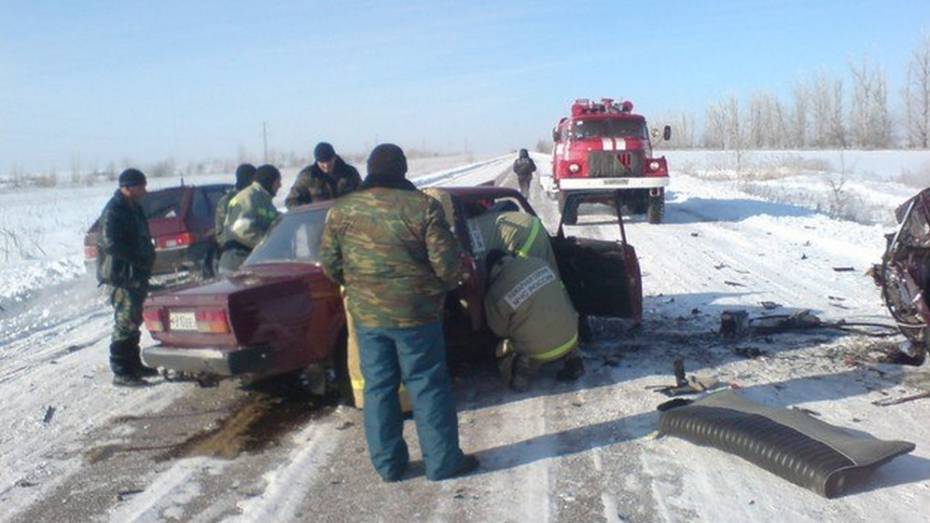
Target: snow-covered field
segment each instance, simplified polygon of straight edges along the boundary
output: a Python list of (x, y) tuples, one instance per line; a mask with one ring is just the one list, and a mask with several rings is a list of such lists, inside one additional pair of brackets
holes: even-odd
[[(418, 476), (398, 484), (381, 484), (368, 464), (359, 413), (350, 409), (310, 413), (290, 405), (276, 405), (271, 420), (253, 412), (254, 397), (228, 383), (214, 389), (168, 383), (140, 390), (113, 389), (106, 364), (110, 311), (83, 270), (81, 236), (111, 192), (111, 187), (38, 189), (0, 194), (0, 223), (18, 239), (0, 255), (0, 392), (5, 399), (0, 420), (0, 520), (214, 521), (225, 519), (252, 521), (924, 521), (930, 509), (930, 433), (925, 429), (930, 400), (877, 408), (872, 400), (929, 390), (927, 368), (909, 368), (870, 361), (895, 342), (825, 331), (726, 342), (715, 334), (721, 311), (737, 307), (759, 315), (764, 300), (783, 305), (776, 313), (810, 308), (823, 319), (890, 322), (865, 270), (880, 257), (892, 209), (917, 190), (894, 181), (905, 170), (917, 170), (930, 160), (930, 153), (844, 152), (845, 173), (834, 155), (802, 152), (806, 163), (787, 156), (783, 173), (745, 176), (720, 153), (673, 151), (667, 153), (673, 173), (664, 225), (649, 225), (638, 216), (627, 221), (626, 234), (640, 256), (645, 300), (643, 328), (629, 332), (607, 323), (596, 324), (597, 339), (584, 347), (588, 373), (575, 385), (558, 384), (547, 369), (528, 394), (514, 394), (502, 388), (489, 368), (456, 369), (463, 449), (478, 454), (483, 468), (474, 476), (435, 484)], [(656, 406), (666, 398), (644, 387), (671, 382), (671, 360), (683, 355), (688, 372), (739, 385), (746, 396), (774, 407), (805, 407), (826, 421), (886, 438), (915, 441), (918, 450), (879, 468), (871, 480), (845, 497), (829, 501), (784, 481), (738, 458), (671, 438), (655, 439)], [(462, 159), (412, 172), (423, 183), (466, 185), (493, 179), (509, 168), (510, 156), (461, 170)], [(618, 235), (597, 206), (586, 207), (569, 234), (608, 238)], [(260, 432), (268, 445), (214, 439), (239, 423)], [(531, 201), (551, 229), (558, 221), (557, 206), (534, 184)], [(840, 180), (855, 221), (831, 217)], [(406, 436), (415, 460), (419, 453), (411, 423)], [(535, 156), (541, 171), (548, 171), (548, 156)], [(189, 183), (226, 180), (221, 176), (197, 178)], [(296, 172), (287, 172), (283, 184), (288, 188)]]

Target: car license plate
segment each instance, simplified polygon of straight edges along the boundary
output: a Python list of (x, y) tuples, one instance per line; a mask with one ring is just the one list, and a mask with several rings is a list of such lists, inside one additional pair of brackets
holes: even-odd
[(171, 312), (169, 316), (170, 330), (186, 330), (190, 331), (197, 330), (197, 326), (194, 312)]
[(620, 179), (612, 179), (604, 180), (604, 185), (626, 185), (630, 182), (629, 181), (628, 179), (618, 178)]

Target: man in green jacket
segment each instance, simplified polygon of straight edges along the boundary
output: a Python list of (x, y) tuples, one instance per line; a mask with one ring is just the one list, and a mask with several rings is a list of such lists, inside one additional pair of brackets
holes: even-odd
[(405, 178), (407, 167), (403, 151), (393, 143), (376, 146), (367, 161), (368, 176), (359, 190), (339, 199), (328, 214), (321, 242), (321, 263), (326, 276), (345, 288), (348, 312), (356, 328), (364, 380), (364, 424), (371, 462), (383, 481), (400, 481), (410, 460), (403, 434), (403, 419), (397, 390), (403, 382), (411, 400), (427, 478), (434, 481), (464, 474), (479, 466), (476, 458), (464, 455), (459, 446), (457, 416), (447, 366), (442, 320), (445, 293), (457, 287), (463, 276), (461, 250), (446, 221), (440, 203), (421, 192)]
[(146, 193), (146, 179), (143, 173), (135, 169), (127, 169), (118, 176), (119, 188), (106, 205), (99, 220), (100, 228), (98, 238), (97, 278), (100, 283), (108, 286), (111, 304), (114, 309), (114, 324), (110, 348), (110, 366), (114, 375), (113, 384), (119, 386), (145, 386), (144, 377), (158, 374), (155, 370), (144, 367), (140, 358), (140, 327), (142, 323), (142, 308), (147, 295), (150, 277), (155, 258), (155, 252), (146, 217), (140, 204)]
[(496, 249), (487, 255), (488, 283), (484, 301), (487, 323), (490, 329), (503, 340), (498, 347), (497, 356), (502, 378), (514, 389), (520, 391), (526, 390), (533, 375), (542, 364), (562, 359), (563, 367), (556, 376), (561, 380), (575, 380), (584, 373), (583, 362), (577, 350), (578, 338), (578, 315), (560, 279), (545, 261), (531, 257), (515, 257)]
[(224, 226), (224, 233), (225, 240), (219, 265), (219, 273), (228, 274), (238, 269), (254, 248), (264, 237), (279, 214), (272, 200), (281, 186), (281, 174), (273, 165), (262, 165), (257, 169), (253, 183), (231, 199)]
[(222, 198), (218, 201), (215, 211), (215, 224), (214, 231), (217, 243), (221, 248), (226, 240), (224, 232), (225, 219), (228, 212), (229, 203), (235, 195), (250, 185), (253, 181), (256, 169), (252, 164), (244, 163), (237, 167), (235, 174), (235, 184), (233, 188), (226, 192)]

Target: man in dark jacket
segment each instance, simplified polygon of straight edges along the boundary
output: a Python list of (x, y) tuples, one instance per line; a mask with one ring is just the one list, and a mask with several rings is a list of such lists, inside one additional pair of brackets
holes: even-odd
[(464, 474), (479, 466), (476, 457), (464, 455), (459, 445), (457, 416), (446, 361), (442, 316), (446, 292), (457, 287), (463, 276), (461, 247), (447, 224), (440, 202), (419, 191), (405, 177), (407, 166), (403, 151), (393, 143), (376, 146), (368, 160), (368, 176), (359, 190), (339, 200), (328, 212), (321, 243), (320, 262), (326, 275), (345, 288), (348, 313), (355, 325), (364, 379), (364, 425), (371, 463), (385, 482), (402, 480), (410, 458), (403, 436), (403, 419), (398, 391), (403, 382), (411, 400), (427, 478), (434, 481)]
[(332, 145), (321, 141), (314, 149), (315, 163), (301, 170), (285, 201), (287, 209), (297, 206), (337, 198), (356, 190), (361, 183), (360, 175), (354, 167), (344, 162), (336, 153)]
[(513, 165), (513, 170), (516, 174), (519, 182), (520, 190), (524, 197), (529, 198), (529, 189), (533, 174), (536, 170), (536, 166), (533, 160), (530, 158), (526, 149), (520, 149), (519, 154)]
[(215, 210), (214, 231), (217, 243), (221, 248), (227, 240), (224, 234), (224, 226), (230, 200), (239, 192), (249, 186), (252, 182), (255, 175), (256, 169), (251, 163), (243, 163), (236, 168), (235, 175), (235, 186), (224, 194), (224, 195), (218, 202)]
[(119, 188), (102, 211), (98, 241), (97, 276), (99, 282), (108, 286), (111, 304), (114, 308), (114, 325), (110, 348), (110, 366), (114, 375), (113, 384), (120, 386), (141, 386), (146, 384), (142, 377), (158, 374), (155, 370), (144, 367), (141, 361), (139, 344), (142, 319), (142, 309), (148, 290), (149, 280), (155, 257), (155, 252), (146, 217), (141, 206), (141, 202), (146, 193), (146, 179), (143, 173), (135, 169), (127, 169), (119, 175)]

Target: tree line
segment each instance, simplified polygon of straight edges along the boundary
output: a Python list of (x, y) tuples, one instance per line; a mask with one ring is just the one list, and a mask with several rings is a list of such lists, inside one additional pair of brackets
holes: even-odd
[(901, 102), (902, 114), (894, 114), (890, 108), (890, 94), (886, 75), (883, 69), (866, 58), (849, 64), (848, 74), (844, 77), (822, 70), (795, 82), (789, 95), (783, 99), (768, 91), (756, 91), (743, 100), (732, 94), (708, 103), (703, 115), (703, 125), (699, 128), (694, 113), (683, 113), (659, 118), (657, 124), (674, 126), (672, 140), (664, 145), (670, 148), (698, 148), (734, 150), (748, 149), (833, 148), (882, 149), (903, 147), (925, 149), (930, 147), (930, 37), (926, 37), (910, 55), (904, 85), (896, 95)]

